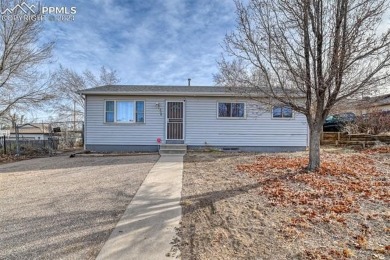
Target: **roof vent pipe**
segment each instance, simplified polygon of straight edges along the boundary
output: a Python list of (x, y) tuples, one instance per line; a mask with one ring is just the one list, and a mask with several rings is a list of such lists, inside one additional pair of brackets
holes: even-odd
[(188, 78), (188, 86), (190, 86), (191, 80), (192, 79)]

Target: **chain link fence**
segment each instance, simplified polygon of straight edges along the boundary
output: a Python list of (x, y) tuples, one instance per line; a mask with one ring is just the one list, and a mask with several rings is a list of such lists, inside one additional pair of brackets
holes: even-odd
[[(19, 149), (20, 155), (26, 155), (33, 156), (50, 154), (54, 154), (58, 149), (59, 145), (59, 139), (48, 138), (48, 140), (29, 140), (23, 139), (18, 141), (19, 143)], [(13, 155), (17, 154), (17, 142), (15, 139), (7, 138), (5, 135), (0, 138), (0, 152), (3, 154)]]
[(16, 138), (16, 134), (9, 130), (0, 132), (0, 154), (14, 155), (17, 154), (17, 148), (19, 144), (19, 155), (36, 156), (43, 155), (54, 154), (58, 151), (63, 151), (75, 149), (79, 149), (83, 147), (83, 121), (72, 121), (70, 122), (55, 122), (48, 124), (50, 131), (43, 133), (41, 133), (39, 138), (33, 136), (27, 133), (19, 134), (19, 138)]

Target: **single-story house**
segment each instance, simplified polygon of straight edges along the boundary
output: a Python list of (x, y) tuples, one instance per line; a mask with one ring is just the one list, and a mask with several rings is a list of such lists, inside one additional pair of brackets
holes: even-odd
[(360, 115), (374, 112), (389, 111), (390, 111), (390, 94), (386, 94), (377, 96), (369, 97), (365, 97), (360, 100), (356, 102), (356, 114)]
[(390, 111), (390, 93), (376, 96), (368, 96), (361, 98), (348, 98), (337, 104), (336, 106), (332, 108), (331, 114), (338, 114), (351, 112), (358, 116), (359, 116), (375, 112), (381, 112)]
[[(24, 126), (18, 129), (19, 135), (19, 139), (22, 140), (47, 140), (50, 138), (51, 134), (51, 129), (52, 131), (50, 124), (46, 123), (32, 123)], [(16, 139), (16, 132), (14, 128), (10, 129), (10, 134), (9, 138), (12, 139)]]
[(289, 107), (278, 105), (271, 107), (236, 94), (223, 87), (209, 86), (173, 86), (107, 85), (80, 91), (79, 93), (85, 96), (85, 149), (96, 151), (157, 151), (160, 144), (186, 144), (189, 149), (204, 148), (212, 148), (248, 151), (291, 151), (304, 150), (308, 145), (308, 126), (305, 116), (294, 111)]

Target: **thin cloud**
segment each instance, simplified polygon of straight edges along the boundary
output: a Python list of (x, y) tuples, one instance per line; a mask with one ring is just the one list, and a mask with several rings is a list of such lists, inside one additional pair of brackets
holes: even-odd
[(76, 21), (63, 23), (53, 22), (46, 22), (48, 35), (56, 40), (55, 54), (57, 62), (80, 71), (87, 69), (97, 71), (102, 64), (117, 71), (123, 84), (166, 84), (185, 85), (188, 77), (192, 78), (195, 85), (213, 85), (212, 74), (217, 72), (216, 60), (221, 50), (219, 45), (227, 31), (233, 30), (235, 17), (234, 12), (234, 5), (232, 1), (190, 1), (176, 0), (144, 1), (99, 1), (86, 2), (72, 1), (53, 1), (50, 5), (69, 6), (77, 6)]

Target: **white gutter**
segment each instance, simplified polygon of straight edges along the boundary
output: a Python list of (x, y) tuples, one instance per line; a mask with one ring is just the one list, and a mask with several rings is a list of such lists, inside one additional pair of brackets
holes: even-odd
[(118, 95), (139, 96), (211, 96), (223, 96), (227, 97), (234, 96), (234, 97), (239, 96), (246, 96), (243, 94), (230, 92), (119, 92), (121, 91), (115, 92), (110, 92), (98, 91), (90, 92), (86, 91), (86, 92), (81, 91), (77, 93), (79, 93), (85, 95)]
[[(133, 92), (125, 91), (92, 91), (84, 90), (86, 91), (81, 90), (76, 92), (83, 95), (98, 95), (113, 96), (117, 95), (134, 96), (179, 96), (184, 97), (182, 96), (205, 97), (242, 97), (246, 98), (249, 94), (251, 97), (262, 98), (269, 98), (261, 93), (256, 93), (240, 92), (242, 93), (232, 91), (224, 92), (167, 92), (157, 92), (131, 91)], [(294, 98), (301, 98), (303, 97), (297, 96)]]

